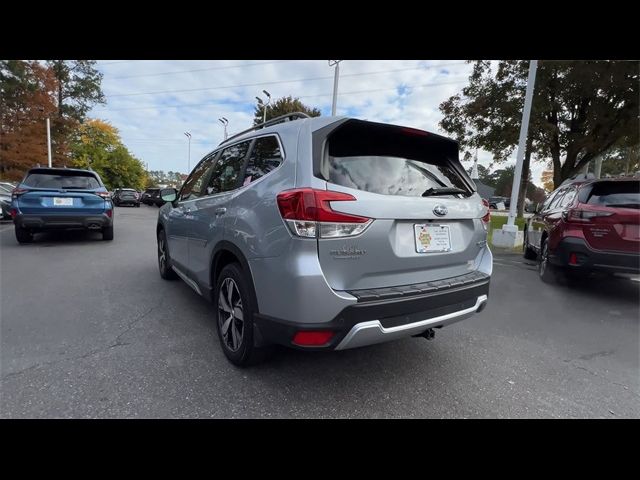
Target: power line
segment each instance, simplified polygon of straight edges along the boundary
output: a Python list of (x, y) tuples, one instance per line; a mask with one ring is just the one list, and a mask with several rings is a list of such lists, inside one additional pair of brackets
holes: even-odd
[(287, 62), (291, 62), (293, 60), (277, 60), (279, 61), (262, 62), (258, 62), (236, 65), (216, 67), (210, 67), (197, 69), (163, 72), (142, 74), (122, 76), (113, 77), (109, 77), (110, 80), (121, 79), (134, 78), (152, 76), (172, 75), (173, 74), (189, 73), (205, 71), (230, 69), (244, 67), (249, 67), (263, 65), (275, 64)]
[[(103, 107), (103, 110), (108, 111), (140, 110), (145, 109), (162, 109), (206, 106), (217, 105), (221, 102), (203, 102), (201, 103), (170, 105), (134, 107), (116, 108)], [(453, 84), (464, 83), (469, 80), (465, 78), (460, 80), (416, 85), (402, 85), (402, 87), (409, 89), (421, 88), (426, 87)], [(398, 90), (397, 86), (393, 87), (367, 90), (361, 90), (345, 92), (339, 92), (338, 96), (350, 95), (383, 91)], [(327, 94), (304, 95), (297, 98), (305, 98), (328, 97), (332, 96), (332, 93), (325, 93)]]
[(103, 63), (99, 63), (98, 66), (103, 66), (115, 64), (126, 63), (132, 62), (138, 60), (127, 60), (123, 61), (116, 61)]
[[(168, 93), (182, 93), (198, 91), (206, 91), (233, 88), (248, 87), (279, 84), (301, 82), (320, 80), (324, 80), (334, 78), (331, 76), (323, 76), (321, 77), (315, 77), (291, 80), (286, 80), (234, 85), (229, 85), (214, 87), (210, 87), (191, 89), (168, 90), (149, 92), (143, 92), (119, 94), (114, 94), (106, 95), (110, 98), (117, 97), (133, 96), (152, 95)], [(456, 65), (466, 64), (466, 62), (457, 62), (453, 63), (407, 68), (354, 73), (340, 75), (343, 77), (352, 77), (356, 76), (369, 75), (393, 73), (405, 71), (422, 70), (433, 68)]]

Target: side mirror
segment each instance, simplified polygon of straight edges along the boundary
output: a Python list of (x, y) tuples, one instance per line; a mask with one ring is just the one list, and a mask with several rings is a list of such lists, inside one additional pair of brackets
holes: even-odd
[(165, 188), (167, 189), (162, 189), (160, 192), (160, 196), (162, 200), (168, 203), (173, 203), (177, 198), (177, 190), (174, 188)]

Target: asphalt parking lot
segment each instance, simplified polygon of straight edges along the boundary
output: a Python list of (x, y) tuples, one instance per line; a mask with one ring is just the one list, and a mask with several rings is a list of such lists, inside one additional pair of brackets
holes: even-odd
[(548, 286), (538, 279), (534, 264), (513, 253), (496, 253), (489, 306), (477, 316), (437, 331), (434, 341), (415, 338), (348, 351), (312, 353), (280, 349), (269, 363), (242, 370), (227, 363), (216, 336), (212, 307), (181, 281), (165, 282), (159, 277), (156, 260), (155, 226), (158, 208), (146, 206), (116, 209), (115, 241), (102, 242), (100, 234), (74, 232), (40, 235), (34, 244), (18, 246), (11, 223), (0, 224), (0, 418), (268, 418), (379, 418), (402, 417), (437, 418), (640, 418), (639, 283), (626, 279), (597, 279), (578, 288)]

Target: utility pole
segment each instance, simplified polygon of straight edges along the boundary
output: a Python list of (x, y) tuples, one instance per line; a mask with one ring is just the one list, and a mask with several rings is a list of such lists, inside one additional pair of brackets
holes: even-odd
[(329, 66), (335, 66), (334, 79), (333, 97), (332, 104), (332, 116), (336, 116), (337, 102), (338, 89), (339, 75), (339, 63), (343, 60), (329, 60)]
[(528, 78), (518, 146), (517, 156), (512, 187), (509, 212), (507, 224), (503, 225), (502, 230), (494, 230), (492, 238), (492, 243), (496, 246), (514, 248), (522, 244), (523, 236), (523, 232), (519, 231), (515, 221), (517, 213), (517, 207), (519, 190), (525, 153), (526, 143), (533, 97), (538, 60), (530, 60)]
[(530, 63), (525, 98), (525, 102), (522, 119), (517, 156), (511, 195), (511, 200), (508, 220), (507, 224), (511, 226), (515, 225), (515, 220), (517, 212), (518, 195), (522, 172), (522, 167), (524, 159), (526, 143), (533, 97), (538, 60), (531, 60)]

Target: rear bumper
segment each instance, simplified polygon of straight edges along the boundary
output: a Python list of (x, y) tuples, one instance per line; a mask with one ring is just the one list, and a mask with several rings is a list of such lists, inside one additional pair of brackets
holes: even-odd
[[(379, 343), (419, 334), (430, 328), (439, 327), (468, 318), (485, 307), (488, 299), (490, 276), (476, 272), (472, 274), (436, 282), (431, 282), (400, 288), (394, 297), (388, 295), (390, 289), (380, 289), (377, 296), (375, 290), (367, 290), (365, 295), (360, 296), (357, 302), (343, 309), (335, 318), (328, 322), (310, 324), (286, 321), (262, 315), (256, 315), (255, 321), (259, 343), (274, 343), (307, 350), (341, 350)], [(292, 341), (297, 331), (329, 330), (335, 333), (328, 343), (322, 346), (302, 347), (295, 345)], [(414, 287), (411, 294), (405, 292)]]
[(117, 201), (118, 205), (135, 205), (140, 203), (140, 200), (136, 199), (128, 198), (124, 199), (118, 199)]
[[(589, 247), (584, 239), (577, 237), (566, 237), (560, 241), (552, 256), (549, 258), (551, 263), (558, 266), (567, 267), (573, 270), (580, 270), (589, 271), (593, 270), (604, 271), (612, 273), (640, 273), (640, 252), (635, 254), (631, 253), (610, 252), (594, 250)], [(569, 262), (571, 253), (575, 253), (578, 261), (577, 265), (571, 265)]]
[(14, 219), (14, 224), (32, 230), (72, 229), (76, 228), (85, 229), (99, 229), (113, 225), (113, 218), (106, 215), (106, 213), (98, 214), (75, 214), (37, 215), (18, 213)]

